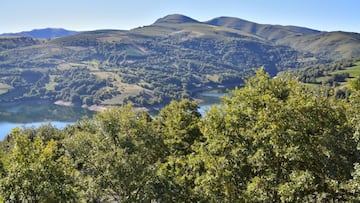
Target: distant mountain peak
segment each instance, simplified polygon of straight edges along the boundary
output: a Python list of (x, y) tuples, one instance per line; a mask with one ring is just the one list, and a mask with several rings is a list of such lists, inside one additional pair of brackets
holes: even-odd
[(215, 24), (215, 23), (222, 24), (235, 23), (239, 22), (246, 23), (251, 23), (258, 24), (253, 22), (252, 22), (238, 18), (234, 17), (223, 16), (219, 17), (212, 19), (206, 22), (210, 24), (212, 23)]
[(171, 14), (159, 19), (154, 23), (175, 23), (177, 24), (182, 23), (198, 23), (200, 22), (196, 20), (191, 18), (184, 15), (178, 14)]
[(5, 33), (0, 35), (3, 36), (21, 36), (25, 37), (42, 38), (55, 38), (68, 36), (76, 34), (80, 33), (79, 32), (68, 30), (61, 28), (46, 28), (42, 29), (34, 29), (30, 31), (25, 31), (17, 33)]

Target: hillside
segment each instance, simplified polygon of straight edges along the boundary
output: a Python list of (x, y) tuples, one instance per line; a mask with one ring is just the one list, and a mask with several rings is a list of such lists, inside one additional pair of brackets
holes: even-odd
[(29, 37), (25, 37), (7, 36), (0, 36), (0, 51), (9, 51), (9, 50), (17, 48), (21, 48), (29, 46), (37, 45), (43, 42), (44, 41), (40, 39), (36, 39)]
[(280, 45), (285, 45), (295, 49), (296, 50), (304, 52), (308, 52), (320, 57), (331, 59), (336, 59), (349, 58), (360, 55), (360, 33), (339, 32), (341, 31), (333, 32), (323, 32), (316, 30), (302, 27), (292, 26), (273, 25), (261, 24), (256, 23), (236, 18), (228, 17), (220, 17), (206, 22), (208, 24), (236, 29), (253, 34)]
[(29, 31), (25, 31), (17, 33), (5, 33), (0, 35), (1, 36), (20, 36), (24, 37), (43, 38), (55, 38), (68, 36), (78, 34), (79, 32), (68, 30), (60, 28), (46, 28), (44, 29), (36, 29)]
[(294, 26), (271, 25), (265, 24), (260, 24), (252, 22), (237, 18), (229, 17), (219, 17), (206, 22), (205, 23), (217, 26), (226, 27), (232, 28), (237, 30), (241, 30), (245, 32), (250, 33), (263, 38), (269, 40), (276, 42), (281, 39), (290, 37), (307, 35), (310, 34), (317, 34), (321, 32), (319, 31), (307, 28)]
[[(305, 28), (292, 26), (262, 25), (234, 18), (220, 18), (205, 22), (200, 22), (189, 17), (177, 14), (162, 17), (151, 25), (145, 26), (130, 30), (99, 30), (79, 33), (74, 35), (45, 40), (23, 37), (0, 37), (0, 85), (1, 89), (0, 102), (10, 102), (16, 100), (36, 99), (61, 100), (68, 101), (81, 105), (118, 105), (131, 100), (138, 106), (146, 106), (163, 105), (174, 99), (191, 98), (195, 92), (206, 88), (227, 87), (241, 84), (243, 78), (253, 73), (254, 68), (264, 66), (266, 71), (273, 75), (282, 70), (297, 68), (310, 64), (324, 63), (343, 58), (360, 55), (360, 44), (357, 33), (327, 33)], [(311, 48), (317, 46), (317, 51)]]
[(320, 57), (333, 58), (338, 59), (355, 57), (360, 55), (360, 34), (356, 33), (342, 32), (339, 31), (335, 32), (323, 32), (316, 34), (311, 34), (303, 36), (291, 38), (285, 38), (278, 41), (278, 43), (283, 45), (287, 45), (297, 50), (308, 52), (310, 52)]
[[(359, 81), (360, 73), (360, 57), (351, 59), (338, 61), (325, 65), (314, 64), (316, 65), (310, 65), (299, 69), (293, 70), (293, 74), (302, 82), (315, 87), (319, 85), (323, 85), (334, 87), (336, 92), (343, 94), (350, 89), (349, 86), (353, 82)], [(345, 96), (344, 94), (339, 96)]]

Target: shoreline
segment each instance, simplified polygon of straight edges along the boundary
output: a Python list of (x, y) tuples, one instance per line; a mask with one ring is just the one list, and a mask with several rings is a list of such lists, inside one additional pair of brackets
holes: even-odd
[[(98, 112), (102, 112), (109, 108), (108, 107), (100, 105), (93, 105), (89, 106), (85, 104), (84, 104), (80, 106), (82, 107), (81, 108), (87, 109), (91, 111)], [(58, 100), (53, 103), (56, 105), (68, 107), (75, 107), (76, 105), (74, 103), (66, 101), (60, 100)]]
[[(191, 95), (189, 99), (196, 102), (199, 106), (205, 103), (205, 101), (201, 98), (197, 98), (196, 95), (201, 92), (213, 90), (218, 89), (229, 89), (225, 87), (227, 86), (222, 85), (210, 86), (212, 85), (209, 85), (191, 90), (190, 95)], [(99, 105), (93, 104), (95, 105), (89, 105), (83, 104), (79, 107), (95, 112), (102, 112), (110, 108), (116, 106), (109, 106)], [(158, 111), (165, 106), (167, 105), (165, 104), (157, 104), (157, 105), (149, 107), (150, 106), (136, 107), (133, 108), (137, 111), (147, 111), (149, 112), (154, 111)], [(58, 100), (54, 102), (52, 102), (56, 105), (68, 107), (72, 107), (79, 106), (72, 102), (70, 102), (62, 100)]]
[(81, 106), (81, 107), (87, 109), (91, 111), (98, 112), (102, 112), (106, 110), (107, 108), (108, 110), (108, 107), (99, 105), (93, 105), (89, 106), (85, 104), (84, 104), (82, 105)]
[(56, 105), (63, 106), (72, 107), (76, 105), (74, 103), (61, 100), (58, 100), (53, 103)]

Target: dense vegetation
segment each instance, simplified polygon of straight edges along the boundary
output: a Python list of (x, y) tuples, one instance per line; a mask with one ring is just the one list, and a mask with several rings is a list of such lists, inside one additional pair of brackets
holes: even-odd
[(360, 64), (360, 58), (358, 57), (356, 58), (336, 61), (332, 63), (328, 64), (313, 64), (303, 68), (292, 71), (295, 76), (302, 82), (304, 83), (317, 84), (335, 86), (339, 86), (343, 83), (352, 78), (360, 76), (360, 68), (358, 67)]
[(292, 74), (298, 78), (298, 80), (309, 85), (311, 87), (325, 86), (330, 90), (334, 91), (337, 98), (344, 98), (348, 97), (350, 93), (352, 88), (350, 86), (359, 81), (360, 75), (360, 57), (350, 59), (337, 61), (326, 65), (320, 64), (316, 64), (310, 65), (306, 67), (292, 71)]
[(131, 105), (111, 109), (98, 114), (92, 119), (84, 119), (62, 131), (48, 125), (35, 129), (14, 129), (1, 144), (0, 157), (0, 192), (2, 200), (8, 202), (216, 202), (358, 202), (360, 195), (359, 139), (360, 113), (360, 83), (351, 83), (351, 92), (346, 99), (336, 99), (331, 91), (312, 90), (293, 79), (288, 75), (272, 79), (260, 69), (254, 77), (248, 79), (244, 88), (232, 90), (231, 96), (225, 98), (220, 106), (214, 106), (202, 117), (197, 110), (197, 104), (188, 100), (173, 102), (161, 110), (157, 116), (151, 117), (148, 113), (133, 111)]
[(241, 83), (241, 79), (253, 73), (253, 68), (263, 66), (272, 76), (276, 75), (279, 71), (301, 67), (311, 64), (325, 64), (332, 61), (360, 55), (360, 35), (356, 33), (322, 32), (311, 29), (291, 26), (265, 25), (250, 22), (235, 18), (217, 18), (207, 22), (199, 22), (186, 16), (176, 15), (170, 15), (158, 20), (154, 24), (126, 31), (116, 30), (103, 30), (84, 32), (74, 35), (52, 39), (38, 39), (27, 37), (0, 37), (0, 102), (21, 101), (31, 99), (62, 100), (79, 104), (118, 105), (131, 101), (137, 106), (145, 106), (149, 107), (168, 104), (171, 100), (178, 100), (192, 97), (195, 92), (204, 88), (222, 86), (228, 87)]
[[(11, 89), (4, 90), (2, 97), (2, 101), (9, 102), (20, 100), (34, 99), (61, 100), (69, 101), (76, 104), (87, 104), (85, 105), (99, 104), (103, 100), (107, 98), (111, 98), (113, 94), (117, 94), (118, 92), (112, 88), (107, 86), (107, 82), (111, 80), (102, 79), (91, 73), (87, 68), (77, 68), (62, 70), (43, 71), (23, 70), (17, 70), (11, 71), (3, 70), (0, 74), (5, 76), (0, 81), (0, 86), (6, 86)], [(11, 90), (16, 89), (16, 92)]]

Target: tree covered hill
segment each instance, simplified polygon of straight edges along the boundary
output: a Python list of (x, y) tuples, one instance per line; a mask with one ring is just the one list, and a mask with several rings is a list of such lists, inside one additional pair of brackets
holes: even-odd
[[(151, 25), (140, 27), (130, 30), (101, 30), (85, 32), (74, 35), (47, 40), (24, 37), (0, 37), (0, 85), (2, 89), (0, 101), (8, 101), (28, 99), (44, 99), (69, 101), (80, 104), (117, 105), (130, 100), (138, 106), (148, 106), (156, 104), (167, 104), (171, 99), (191, 98), (194, 92), (207, 87), (228, 86), (241, 83), (243, 78), (251, 74), (254, 68), (263, 66), (272, 76), (285, 69), (302, 67), (307, 64), (324, 63), (339, 59), (360, 55), (358, 33), (326, 33), (306, 28), (290, 26), (261, 25), (233, 18), (220, 18), (205, 22), (200, 22), (185, 16), (176, 14), (163, 17)], [(330, 36), (336, 35), (333, 41)], [(315, 44), (318, 49), (312, 49)]]

